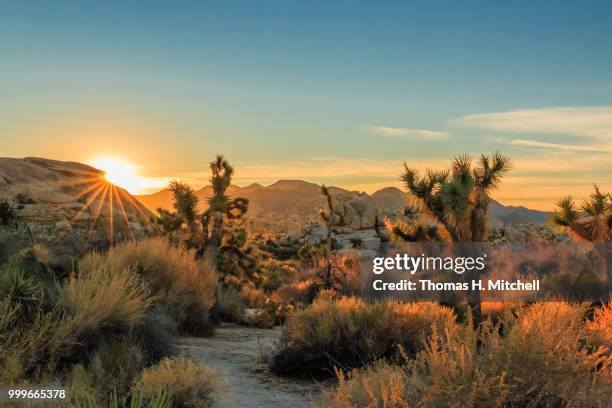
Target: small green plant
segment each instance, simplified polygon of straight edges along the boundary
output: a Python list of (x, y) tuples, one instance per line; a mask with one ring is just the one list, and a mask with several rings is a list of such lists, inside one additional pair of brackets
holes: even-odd
[(40, 285), (34, 278), (26, 276), (22, 268), (13, 264), (9, 264), (0, 271), (0, 300), (6, 300), (19, 309), (24, 318), (29, 319), (33, 317), (37, 312), (41, 301), (42, 289)]

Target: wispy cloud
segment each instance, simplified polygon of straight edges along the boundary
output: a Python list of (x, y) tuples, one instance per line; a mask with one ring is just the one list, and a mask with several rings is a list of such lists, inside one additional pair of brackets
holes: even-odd
[(533, 140), (519, 139), (514, 139), (510, 141), (511, 145), (532, 147), (549, 149), (553, 149), (570, 152), (612, 152), (612, 146), (600, 145), (577, 145), (541, 142)]
[(541, 134), (561, 134), (588, 137), (604, 140), (612, 141), (612, 106), (599, 106), (595, 107), (558, 107), (516, 110), (501, 112), (472, 114), (459, 119), (459, 123), (468, 126), (478, 127), (503, 132)]
[(418, 138), (430, 140), (441, 140), (445, 139), (450, 135), (446, 132), (421, 129), (400, 128), (383, 126), (372, 126), (371, 125), (363, 127), (369, 132), (373, 134), (389, 138)]

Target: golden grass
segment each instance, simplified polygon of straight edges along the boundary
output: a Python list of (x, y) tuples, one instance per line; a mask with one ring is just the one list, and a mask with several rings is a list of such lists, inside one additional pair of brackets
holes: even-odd
[(193, 252), (185, 249), (174, 246), (162, 239), (147, 239), (142, 241), (132, 242), (126, 242), (114, 247), (108, 254), (93, 253), (83, 258), (79, 265), (80, 270), (86, 273), (92, 270), (103, 268), (108, 268), (113, 271), (120, 271), (127, 268), (134, 271), (140, 275), (150, 288), (160, 304), (166, 306), (170, 314), (178, 323), (181, 331), (195, 333), (208, 330), (208, 313), (213, 304), (217, 279), (214, 268), (209, 261), (195, 261)]
[(127, 269), (111, 270), (106, 267), (100, 267), (78, 275), (72, 276), (62, 290), (60, 296), (60, 304), (64, 307), (74, 326), (82, 332), (94, 332), (104, 329), (113, 329), (133, 326), (144, 314), (151, 303), (148, 292), (137, 275)]
[(138, 392), (146, 399), (151, 399), (160, 392), (164, 390), (173, 402), (172, 406), (177, 408), (204, 407), (209, 407), (213, 405), (213, 396), (220, 386), (215, 372), (203, 365), (183, 357), (171, 359), (165, 358), (157, 364), (144, 370), (133, 389)]
[(324, 393), (324, 405), (331, 407), (372, 407), (395, 406), (448, 407), (554, 407), (562, 406), (607, 407), (612, 399), (612, 357), (606, 348), (594, 349), (588, 342), (590, 334), (589, 321), (585, 320), (587, 306), (559, 302), (555, 303), (540, 303), (521, 309), (515, 315), (507, 314), (499, 324), (486, 323), (477, 331), (470, 325), (433, 333), (425, 349), (413, 360), (407, 360), (403, 367), (378, 365), (341, 376), (338, 388)]

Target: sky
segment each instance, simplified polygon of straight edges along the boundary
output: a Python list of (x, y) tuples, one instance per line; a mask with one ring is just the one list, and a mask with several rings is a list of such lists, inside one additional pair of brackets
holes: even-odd
[(0, 2), (0, 156), (17, 157), (36, 156), (95, 164), (108, 157), (132, 164), (143, 181), (136, 193), (160, 189), (170, 178), (181, 178), (199, 187), (207, 183), (207, 163), (222, 152), (236, 168), (235, 183), (242, 186), (255, 182), (267, 185), (279, 179), (300, 179), (371, 192), (385, 186), (396, 186), (404, 162), (419, 169), (445, 167), (454, 155), (502, 151), (511, 157), (515, 166), (493, 197), (505, 203), (549, 210), (564, 194), (586, 197), (595, 182), (609, 191), (612, 187), (612, 1), (509, 1), (295, 2), (291, 1), (165, 2), (92, 2), (78, 1)]

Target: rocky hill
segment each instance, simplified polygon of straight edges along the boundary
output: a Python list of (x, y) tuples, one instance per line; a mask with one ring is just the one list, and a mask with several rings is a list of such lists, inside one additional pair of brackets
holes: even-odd
[(115, 242), (128, 238), (137, 238), (145, 236), (153, 230), (150, 211), (125, 190), (106, 181), (102, 171), (83, 164), (30, 157), (22, 159), (0, 158), (0, 201), (3, 205), (3, 216), (0, 220), (0, 252), (9, 253), (9, 247), (41, 245), (50, 251), (52, 259), (58, 262), (69, 262), (72, 257), (80, 255), (90, 249), (102, 249)]

